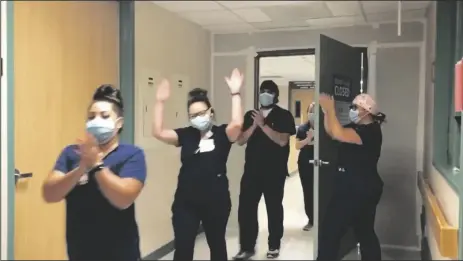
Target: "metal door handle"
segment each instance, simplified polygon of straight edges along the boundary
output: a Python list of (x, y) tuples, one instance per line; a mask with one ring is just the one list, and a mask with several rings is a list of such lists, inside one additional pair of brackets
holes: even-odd
[(316, 166), (326, 165), (330, 164), (329, 162), (321, 160), (309, 160), (310, 165), (311, 164), (314, 164)]
[(31, 178), (33, 175), (33, 173), (22, 173), (17, 169), (15, 169), (14, 178), (15, 176), (15, 185), (16, 185), (19, 179), (26, 178)]

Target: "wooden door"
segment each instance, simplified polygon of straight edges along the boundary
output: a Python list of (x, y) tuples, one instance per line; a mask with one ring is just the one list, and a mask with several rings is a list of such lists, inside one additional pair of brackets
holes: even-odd
[(41, 189), (43, 181), (52, 168), (57, 157), (62, 149), (83, 134), (86, 113), (93, 91), (102, 83), (118, 84), (119, 66), (119, 56), (118, 3), (114, 1), (105, 2), (63, 1), (15, 1), (14, 6), (14, 93), (15, 163), (17, 170), (34, 173), (31, 178), (18, 180), (15, 197), (15, 260), (61, 260), (66, 259), (65, 222), (64, 203), (46, 204), (42, 198)]

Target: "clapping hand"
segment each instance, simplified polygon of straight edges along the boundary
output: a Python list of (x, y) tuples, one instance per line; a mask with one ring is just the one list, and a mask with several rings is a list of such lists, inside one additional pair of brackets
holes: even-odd
[(95, 166), (100, 162), (102, 161), (102, 153), (100, 149), (96, 140), (92, 134), (88, 133), (87, 133), (85, 137), (82, 139), (78, 139), (77, 141), (78, 147), (78, 151), (77, 151), (80, 156), (80, 166), (84, 167), (86, 169), (90, 169)]
[(232, 73), (230, 77), (225, 77), (225, 80), (229, 88), (231, 93), (234, 94), (239, 93), (244, 80), (244, 77), (242, 73), (236, 68), (232, 71)]
[(167, 100), (170, 96), (170, 84), (168, 80), (167, 79), (163, 79), (157, 87), (156, 96), (156, 100), (159, 102), (163, 102)]
[(254, 124), (255, 124), (260, 127), (262, 127), (264, 124), (264, 117), (261, 111), (255, 110), (254, 110), (251, 115), (252, 119), (254, 120)]

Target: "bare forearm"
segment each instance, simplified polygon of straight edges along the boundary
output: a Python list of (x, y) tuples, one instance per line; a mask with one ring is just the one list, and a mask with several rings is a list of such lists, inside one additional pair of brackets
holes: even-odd
[(309, 144), (309, 142), (307, 138), (306, 139), (300, 140), (296, 140), (296, 149), (299, 150), (303, 148), (305, 146)]
[(330, 128), (329, 122), (328, 115), (327, 113), (324, 113), (324, 126), (326, 133), (328, 133), (329, 136), (333, 136), (332, 133), (331, 129)]
[(285, 135), (275, 131), (268, 126), (269, 125), (265, 125), (261, 127), (262, 131), (273, 141), (279, 145), (282, 146), (288, 145), (289, 139), (288, 135)]
[(62, 174), (51, 174), (44, 183), (42, 189), (43, 197), (46, 202), (51, 203), (58, 202), (65, 198), (68, 193), (74, 188), (80, 179), (87, 171), (83, 168), (79, 167), (65, 174), (61, 173)]
[(335, 138), (339, 137), (342, 135), (343, 127), (338, 120), (336, 115), (335, 110), (331, 110), (327, 112), (327, 115), (325, 119), (325, 122), (329, 122), (328, 123), (330, 127), (330, 135)]
[(132, 205), (136, 197), (130, 195), (133, 194), (126, 184), (124, 180), (113, 173), (107, 168), (105, 168), (95, 174), (95, 177), (100, 189), (105, 197), (107, 198), (112, 205), (120, 209), (125, 209)]
[(238, 145), (242, 146), (248, 142), (248, 140), (255, 130), (256, 129), (256, 125), (253, 125), (246, 130), (247, 131), (242, 132), (238, 140)]
[(243, 116), (242, 103), (240, 95), (232, 95), (232, 111), (230, 125), (238, 126), (242, 126), (243, 122)]
[(157, 138), (159, 138), (161, 136), (163, 129), (163, 123), (164, 107), (165, 107), (163, 102), (156, 102), (154, 106), (153, 105), (153, 110), (152, 129), (152, 135)]

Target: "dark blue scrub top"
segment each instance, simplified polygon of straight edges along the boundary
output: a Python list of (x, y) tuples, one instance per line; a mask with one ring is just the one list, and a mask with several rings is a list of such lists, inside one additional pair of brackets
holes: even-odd
[[(135, 218), (135, 208), (134, 204), (123, 210), (115, 208), (102, 194), (95, 179), (90, 177), (88, 180), (82, 179), (71, 191), (66, 197), (66, 235), (68, 251), (68, 255), (71, 260), (81, 260), (90, 258), (107, 260), (111, 259), (124, 260), (136, 260), (140, 257), (138, 228)], [(122, 178), (134, 178), (144, 183), (147, 171), (144, 152), (136, 146), (125, 144), (121, 144), (104, 158), (104, 164), (115, 174)], [(57, 161), (54, 169), (67, 174), (78, 166), (80, 158), (76, 152), (78, 145), (70, 145), (63, 150)]]

